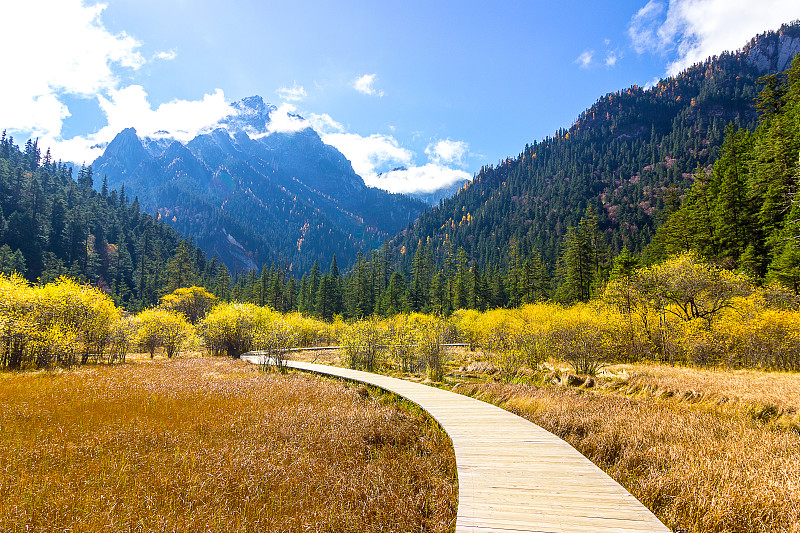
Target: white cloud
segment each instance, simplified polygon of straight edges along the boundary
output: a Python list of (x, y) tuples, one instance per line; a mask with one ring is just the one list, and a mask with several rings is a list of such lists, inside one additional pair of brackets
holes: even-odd
[(606, 67), (614, 67), (619, 58), (619, 57), (616, 52), (617, 51), (612, 50), (607, 53), (604, 63)]
[(432, 192), (460, 181), (467, 181), (472, 178), (466, 171), (451, 166), (461, 165), (469, 146), (462, 141), (445, 140), (430, 144), (425, 150), (430, 162), (421, 166), (414, 165), (415, 153), (401, 146), (393, 136), (378, 134), (363, 136), (352, 133), (339, 132), (322, 134), (323, 141), (335, 147), (349, 159), (356, 173), (362, 177), (367, 185), (398, 193)]
[(304, 87), (300, 86), (295, 82), (292, 87), (285, 87), (279, 88), (276, 92), (280, 98), (286, 101), (292, 102), (293, 101), (301, 101), (308, 95)]
[(695, 63), (727, 50), (732, 51), (742, 47), (754, 36), (765, 31), (778, 29), (783, 24), (798, 18), (800, 14), (800, 0), (760, 0), (757, 4), (750, 0), (669, 0), (668, 6), (663, 1), (651, 0), (630, 20), (628, 32), (637, 53), (652, 52), (663, 53), (676, 52), (677, 57), (667, 67), (667, 75), (674, 75)]
[(448, 139), (429, 144), (424, 151), (428, 156), (430, 162), (439, 165), (454, 165), (463, 167), (465, 163), (464, 159), (468, 152), (469, 145), (463, 141), (454, 141)]
[(647, 51), (657, 51), (660, 47), (661, 40), (658, 36), (658, 27), (659, 21), (665, 9), (663, 2), (656, 0), (650, 0), (645, 6), (638, 10), (629, 23), (628, 32), (630, 38), (633, 46), (637, 53), (641, 54)]
[(355, 90), (366, 95), (375, 95), (379, 97), (383, 97), (385, 92), (376, 90), (374, 84), (376, 78), (376, 74), (366, 74), (353, 80), (352, 85)]
[(173, 49), (166, 51), (159, 51), (154, 55), (154, 59), (169, 61), (174, 60), (177, 56), (177, 52)]
[(174, 100), (160, 105), (153, 110), (144, 88), (138, 85), (132, 85), (119, 89), (110, 90), (108, 97), (98, 96), (100, 107), (106, 116), (107, 124), (96, 133), (85, 136), (78, 136), (67, 140), (48, 138), (46, 144), (50, 146), (55, 157), (77, 162), (90, 162), (102, 154), (105, 144), (109, 142), (124, 128), (134, 127), (140, 136), (161, 137), (169, 137), (186, 143), (199, 134), (210, 130), (223, 118), (231, 113), (232, 109), (226, 101), (222, 90), (218, 89), (212, 94), (206, 94), (200, 101)]
[(312, 126), (309, 122), (297, 114), (297, 110), (294, 105), (287, 103), (282, 103), (278, 108), (269, 115), (270, 121), (267, 127), (268, 133), (293, 133), (301, 131)]
[(200, 100), (193, 101), (183, 100), (175, 100), (161, 104), (156, 109), (152, 109), (144, 88), (138, 85), (132, 85), (119, 90), (112, 90), (110, 99), (99, 97), (101, 108), (107, 116), (108, 125), (102, 129), (114, 134), (127, 127), (134, 127), (141, 136), (168, 136), (177, 140), (187, 142), (203, 131), (214, 125), (221, 119), (231, 113), (231, 109), (225, 98), (223, 91), (218, 89), (212, 94), (207, 94)]
[(442, 188), (451, 186), (455, 183), (471, 180), (472, 176), (462, 170), (432, 163), (407, 169), (395, 170), (364, 180), (368, 185), (397, 193), (428, 193), (436, 191)]
[(23, 51), (4, 55), (4, 68), (7, 73), (14, 73), (13, 78), (0, 85), (0, 114), (5, 128), (45, 138), (59, 138), (63, 122), (71, 114), (63, 101), (64, 94), (87, 98), (118, 86), (119, 80), (117, 73), (119, 68), (137, 69), (146, 62), (138, 50), (141, 43), (125, 33), (112, 34), (103, 25), (99, 18), (106, 4), (86, 6), (79, 0), (27, 0), (18, 2), (4, 2), (0, 19), (0, 33), (6, 43), (24, 43)]
[(318, 114), (310, 113), (308, 120), (312, 127), (322, 136), (332, 133), (343, 133), (346, 131), (343, 125), (334, 120), (330, 115), (324, 113), (322, 114)]
[(587, 50), (582, 52), (575, 61), (581, 68), (587, 68), (591, 65), (595, 51), (593, 50)]
[(412, 165), (414, 153), (400, 146), (399, 142), (392, 136), (380, 134), (373, 134), (366, 137), (353, 133), (330, 133), (322, 135), (322, 141), (335, 147), (349, 159), (356, 173), (367, 181), (376, 177), (378, 173), (397, 167)]

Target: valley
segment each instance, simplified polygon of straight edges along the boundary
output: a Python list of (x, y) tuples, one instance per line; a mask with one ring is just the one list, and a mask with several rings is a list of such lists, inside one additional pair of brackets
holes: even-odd
[[(225, 56), (219, 79), (236, 86), (232, 100), (221, 89), (189, 102), (182, 93), (153, 106), (143, 84), (161, 78), (166, 61), (178, 66), (195, 46), (140, 53), (141, 41), (100, 22), (104, 10), (125, 9), (76, 1), (63, 9), (80, 11), (92, 31), (70, 34), (82, 39), (98, 34), (116, 46), (99, 62), (108, 72), (78, 85), (60, 69), (42, 82), (33, 68), (10, 84), (33, 99), (0, 93), (31, 118), (25, 130), (13, 105), (0, 111), (0, 202), (0, 531), (453, 531), (462, 501), (453, 442), (428, 413), (414, 403), (374, 388), (289, 370), (289, 358), (382, 374), (468, 396), (512, 412), (567, 442), (628, 491), (674, 533), (797, 533), (800, 506), (800, 20), (780, 24), (699, 56), (704, 34), (684, 18), (712, 0), (648, 2), (625, 21), (627, 48), (606, 37), (590, 44), (588, 27), (538, 44), (510, 69), (501, 54), (471, 57), (469, 75), (447, 75), (447, 91), (432, 96), (435, 80), (458, 62), (416, 53), (391, 75), (363, 70), (371, 63), (333, 57), (366, 29), (322, 41), (306, 27), (326, 6), (302, 13), (303, 24), (253, 6), (260, 41), (283, 34), (282, 54), (308, 50), (328, 62), (305, 81), (270, 88), (257, 82), (294, 64), (263, 51), (259, 70), (218, 44), (201, 63)], [(594, 92), (569, 125), (526, 143), (493, 163), (481, 151), (516, 121), (534, 129), (555, 103), (569, 110), (587, 87)], [(481, 42), (486, 48), (523, 35), (514, 16), (492, 35), (490, 16), (472, 34), (449, 40), (441, 58)], [(426, 41), (389, 38), (402, 16), (376, 22), (380, 35), (358, 47), (388, 61)], [(667, 74), (616, 90), (616, 63), (650, 62), (670, 57)], [(551, 73), (536, 63), (580, 42), (587, 47)], [(108, 123), (74, 134), (96, 106)], [(530, 75), (536, 71), (560, 91), (552, 101)], [(92, 157), (81, 165), (53, 155), (66, 149)], [(276, 364), (249, 365), (239, 359), (254, 351)], [(467, 141), (452, 133), (453, 123), (484, 141)], [(340, 122), (320, 110), (325, 107), (354, 118)], [(82, 66), (94, 44), (65, 65)], [(213, 21), (230, 42), (241, 36)], [(217, 14), (250, 24), (240, 11)], [(575, 531), (567, 513), (559, 531)], [(458, 6), (465, 18), (478, 8)]]

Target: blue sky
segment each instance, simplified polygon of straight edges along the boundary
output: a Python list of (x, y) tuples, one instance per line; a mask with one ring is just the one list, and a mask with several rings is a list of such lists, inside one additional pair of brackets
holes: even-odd
[[(646, 85), (712, 54), (741, 47), (754, 35), (800, 17), (800, 0), (624, 0), (613, 2), (567, 1), (427, 1), (385, 2), (365, 1), (319, 2), (297, 1), (115, 0), (100, 4), (87, 0), (1, 0), (0, 32), (14, 47), (9, 71), (19, 83), (4, 83), (0, 91), (0, 128), (7, 128), (19, 142), (34, 136), (58, 158), (89, 163), (120, 129), (133, 125), (143, 135), (165, 130), (181, 141), (213, 125), (235, 100), (257, 94), (280, 108), (274, 117), (276, 132), (314, 126), (326, 142), (341, 149), (368, 183), (401, 192), (430, 189), (469, 177), (482, 166), (519, 153), (526, 144), (569, 126), (578, 114), (603, 94), (636, 84)], [(385, 173), (398, 166), (408, 170)]]

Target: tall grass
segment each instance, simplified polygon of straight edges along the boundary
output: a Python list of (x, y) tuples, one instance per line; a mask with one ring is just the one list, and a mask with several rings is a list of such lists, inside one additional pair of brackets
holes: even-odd
[(7, 374), (0, 376), (0, 516), (0, 531), (212, 531), (452, 531), (457, 499), (453, 450), (446, 436), (427, 419), (341, 383), (301, 374), (280, 375), (260, 373), (255, 367), (227, 359), (191, 358), (171, 361), (158, 360), (113, 367), (87, 367), (64, 373)]
[(616, 365), (609, 368), (617, 377), (615, 386), (619, 386), (622, 391), (649, 390), (656, 394), (681, 394), (693, 393), (699, 399), (717, 403), (733, 402), (753, 407), (771, 405), (788, 415), (797, 415), (800, 410), (800, 374), (774, 371), (709, 369), (653, 364), (636, 364), (634, 365)]
[(515, 412), (565, 439), (619, 482), (677, 533), (795, 533), (800, 531), (800, 436), (797, 432), (761, 422), (731, 406), (700, 402), (689, 402), (642, 395), (634, 396), (594, 392), (557, 386), (537, 387), (526, 385), (492, 383), (459, 385), (454, 390), (495, 403)]

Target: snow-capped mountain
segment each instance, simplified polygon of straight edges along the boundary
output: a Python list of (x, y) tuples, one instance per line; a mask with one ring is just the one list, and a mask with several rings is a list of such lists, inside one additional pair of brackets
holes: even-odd
[(209, 254), (218, 254), (232, 270), (256, 268), (265, 263), (280, 261), (301, 272), (307, 270), (316, 259), (325, 266), (335, 252), (342, 263), (349, 263), (359, 250), (369, 249), (406, 227), (426, 206), (417, 200), (368, 187), (340, 151), (324, 143), (312, 128), (290, 133), (270, 132), (271, 115), (278, 109), (255, 95), (232, 104), (232, 113), (211, 130), (183, 143), (164, 135), (140, 138), (132, 127), (120, 132), (93, 164), (95, 182), (99, 184), (106, 175), (109, 186), (118, 189), (124, 184), (128, 197), (137, 196), (143, 207), (194, 240)]

